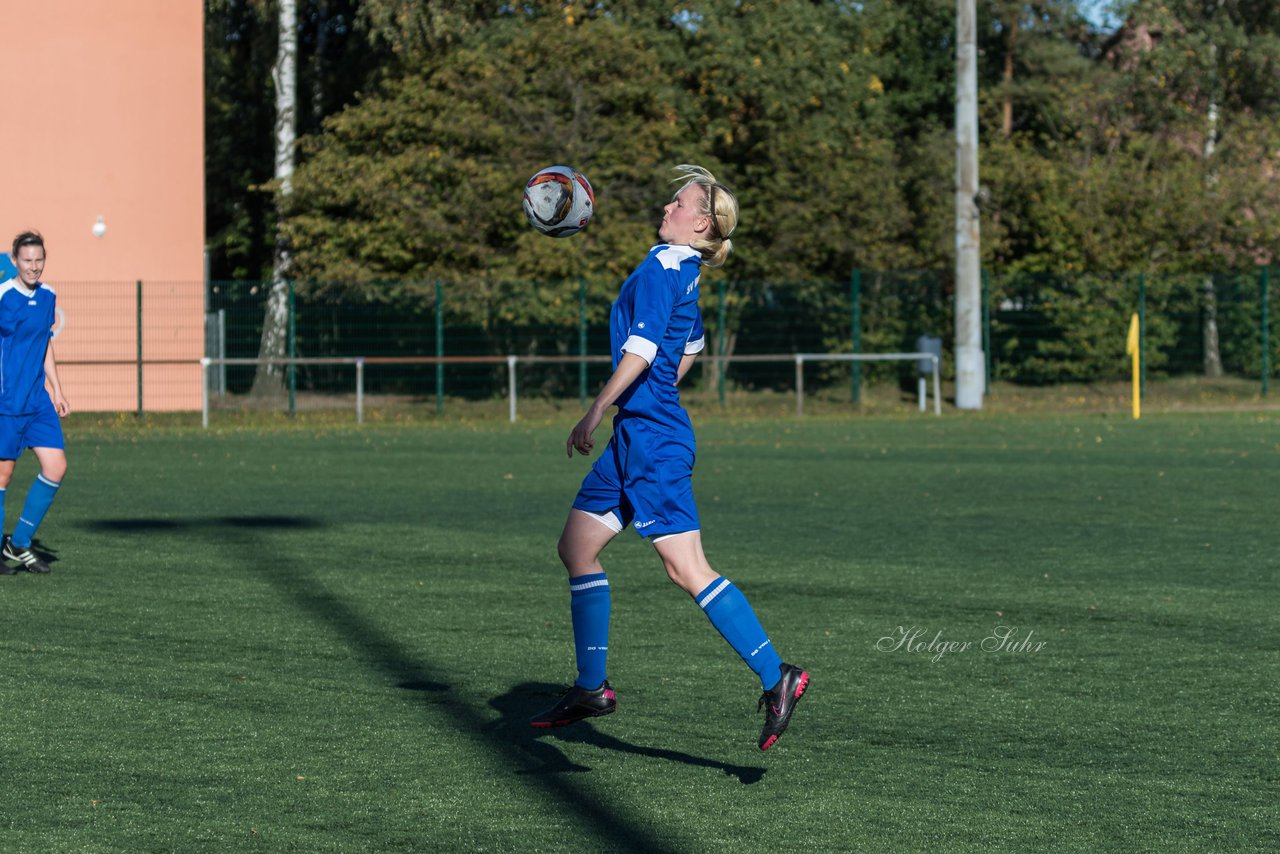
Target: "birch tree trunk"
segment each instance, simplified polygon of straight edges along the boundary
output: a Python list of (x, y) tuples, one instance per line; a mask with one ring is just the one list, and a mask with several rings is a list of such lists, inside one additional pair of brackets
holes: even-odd
[(1007, 139), (1011, 137), (1013, 125), (1013, 95), (1012, 91), (1014, 75), (1014, 62), (1015, 50), (1019, 26), (1018, 18), (1019, 10), (1015, 9), (1013, 18), (1007, 24), (1007, 36), (1002, 78), (1003, 87), (1001, 133), (1003, 138)]
[[(297, 0), (279, 0), (277, 60), (272, 73), (276, 95), (275, 144), (275, 177), (281, 196), (287, 196), (291, 191), (296, 131)], [(259, 358), (282, 358), (286, 356), (289, 313), (289, 286), (288, 277), (290, 257), (277, 221), (276, 240), (271, 284), (265, 309)], [(251, 394), (255, 396), (278, 396), (284, 393), (285, 367), (260, 365), (256, 372)]]
[[(1202, 282), (1202, 332), (1204, 377), (1218, 378), (1224, 375), (1220, 352), (1217, 318), (1216, 292), (1213, 277), (1207, 275)], [(1210, 48), (1210, 90), (1206, 120), (1206, 133), (1203, 151), (1203, 158), (1207, 166), (1206, 175), (1206, 192), (1212, 192), (1217, 182), (1213, 161), (1218, 131), (1217, 72), (1217, 47), (1214, 43)]]
[(1202, 321), (1203, 369), (1205, 378), (1221, 378), (1224, 373), (1220, 352), (1217, 313), (1216, 294), (1213, 277), (1207, 275), (1202, 284)]

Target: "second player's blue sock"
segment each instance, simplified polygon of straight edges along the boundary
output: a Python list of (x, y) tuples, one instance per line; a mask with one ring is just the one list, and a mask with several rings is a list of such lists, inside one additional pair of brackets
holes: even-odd
[(603, 572), (570, 578), (571, 611), (578, 675), (575, 684), (588, 690), (598, 689), (606, 678), (606, 664), (608, 645), (608, 628), (610, 613), (610, 593), (607, 578)]
[(744, 595), (728, 579), (719, 576), (694, 598), (715, 628), (760, 678), (763, 689), (767, 691), (776, 685), (781, 676), (781, 658), (773, 648), (767, 635)]
[(22, 513), (15, 527), (11, 538), (14, 545), (21, 548), (26, 548), (30, 546), (35, 533), (53, 501), (60, 484), (50, 480), (39, 474), (28, 492)]

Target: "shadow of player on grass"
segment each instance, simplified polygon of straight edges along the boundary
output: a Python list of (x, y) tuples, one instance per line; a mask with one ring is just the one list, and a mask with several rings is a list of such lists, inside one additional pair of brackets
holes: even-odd
[(574, 763), (547, 738), (676, 762), (693, 766), (717, 769), (747, 785), (760, 782), (767, 769), (762, 767), (739, 766), (678, 751), (633, 744), (600, 731), (588, 720), (563, 727), (536, 729), (529, 726), (529, 718), (556, 701), (564, 687), (547, 683), (525, 682), (514, 686), (505, 693), (490, 700), (489, 705), (500, 713), (500, 719), (490, 725), (504, 741), (517, 747), (531, 760), (531, 767), (521, 770), (521, 774), (549, 774), (589, 772), (591, 768)]

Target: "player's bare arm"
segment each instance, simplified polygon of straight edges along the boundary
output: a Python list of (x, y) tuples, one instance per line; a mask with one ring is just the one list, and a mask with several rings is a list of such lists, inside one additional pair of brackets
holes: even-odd
[(56, 360), (52, 343), (47, 346), (44, 362), (44, 366), (47, 386), (56, 411), (61, 418), (67, 416), (70, 410), (69, 403), (62, 392), (60, 382), (57, 371)]
[(608, 409), (626, 389), (630, 387), (649, 365), (645, 359), (633, 353), (625, 353), (619, 363), (617, 368), (584, 416), (573, 429), (566, 443), (567, 457), (572, 458), (575, 449), (582, 455), (589, 455), (594, 445), (592, 435)]
[(699, 354), (695, 353), (693, 354), (687, 354), (682, 357), (677, 370), (676, 385), (679, 385), (683, 378), (691, 368)]

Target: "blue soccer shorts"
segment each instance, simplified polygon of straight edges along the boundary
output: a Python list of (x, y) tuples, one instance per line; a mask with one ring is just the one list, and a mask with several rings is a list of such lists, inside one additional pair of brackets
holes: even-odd
[(637, 418), (615, 420), (613, 437), (584, 480), (572, 507), (598, 516), (606, 525), (609, 514), (614, 515), (622, 527), (632, 526), (640, 536), (651, 538), (699, 530), (700, 525), (692, 488), (692, 473), (695, 456), (695, 444), (692, 434), (672, 436), (658, 431)]
[(22, 415), (0, 415), (0, 459), (13, 460), (21, 456), (22, 451), (28, 448), (48, 448), (65, 449), (65, 444), (60, 420), (48, 395), (43, 395), (43, 403), (36, 412)]

